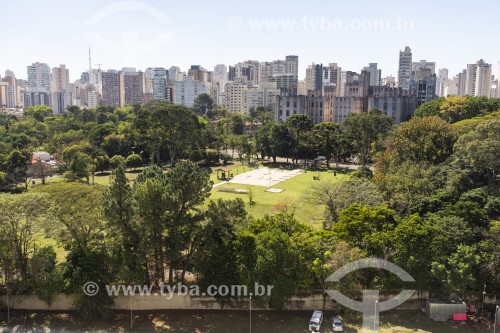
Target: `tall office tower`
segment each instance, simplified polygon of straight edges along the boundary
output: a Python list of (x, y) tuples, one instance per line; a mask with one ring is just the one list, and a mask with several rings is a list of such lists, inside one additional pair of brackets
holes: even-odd
[(464, 96), (466, 95), (467, 87), (467, 70), (463, 70), (462, 72), (457, 75), (458, 79), (457, 88), (457, 95), (460, 96)]
[[(323, 86), (333, 86), (340, 87), (341, 72), (341, 68), (336, 64), (338, 63), (330, 63), (329, 65), (322, 68), (323, 72), (322, 82)], [(339, 89), (337, 89), (336, 92), (339, 92)]]
[(223, 64), (219, 64), (214, 67), (214, 68), (212, 81), (218, 84), (221, 93), (225, 91), (225, 86), (227, 82), (228, 76), (227, 66)]
[(50, 69), (48, 65), (44, 63), (39, 63), (37, 62), (27, 67), (28, 80), (27, 84), (27, 88), (31, 91), (50, 92)]
[(299, 60), (298, 56), (294, 55), (289, 55), (285, 57), (285, 74), (291, 74), (297, 77), (298, 79), (298, 72)]
[(435, 62), (429, 62), (425, 60), (421, 60), (418, 62), (412, 62), (412, 72), (416, 72), (416, 71), (425, 69), (429, 69), (431, 70), (431, 74), (435, 74), (436, 70), (435, 72), (436, 65)]
[(323, 77), (323, 65), (321, 64), (317, 64), (313, 63), (313, 64), (308, 66), (306, 70), (306, 87), (307, 91), (319, 91), (322, 89)]
[(169, 80), (169, 71), (164, 68), (160, 67), (153, 68), (146, 68), (144, 75), (144, 93), (151, 96), (153, 100), (167, 99), (167, 88)]
[(69, 89), (69, 71), (64, 64), (62, 64), (58, 67), (53, 67), (52, 69), (51, 84), (51, 92), (68, 91)]
[(207, 92), (207, 88), (205, 83), (201, 81), (195, 80), (191, 76), (187, 76), (180, 80), (174, 81), (173, 96), (173, 103), (183, 105), (189, 107), (193, 107), (195, 99), (199, 95)]
[(409, 89), (410, 85), (412, 65), (412, 53), (410, 47), (406, 46), (404, 51), (400, 51), (399, 55), (398, 78), (398, 86), (405, 89)]
[(453, 96), (459, 96), (459, 84), (460, 80), (459, 79), (459, 75), (457, 75), (452, 78), (447, 80), (444, 93), (442, 97)]
[(438, 74), (436, 86), (436, 95), (439, 97), (445, 97), (446, 95), (446, 90), (448, 83), (448, 69), (444, 68), (443, 69), (439, 69)]
[(125, 106), (124, 82), (124, 74), (115, 70), (109, 70), (101, 73), (102, 85), (102, 92), (101, 105), (108, 106)]
[(492, 65), (486, 63), (482, 58), (476, 64), (475, 86), (474, 91), (474, 96), (479, 96), (490, 97), (491, 90), (492, 76)]
[(370, 86), (377, 86), (381, 85), (382, 78), (381, 75), (381, 69), (378, 69), (378, 64), (376, 63), (368, 63), (370, 64), (362, 69), (370, 73)]
[(130, 71), (128, 72), (123, 72), (123, 89), (124, 95), (125, 105), (130, 105), (138, 103), (144, 103), (144, 75), (142, 71)]

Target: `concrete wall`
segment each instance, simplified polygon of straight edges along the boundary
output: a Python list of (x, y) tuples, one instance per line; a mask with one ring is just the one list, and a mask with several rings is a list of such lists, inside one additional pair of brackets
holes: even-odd
[[(138, 311), (164, 310), (173, 309), (195, 309), (200, 310), (209, 309), (218, 310), (216, 309), (237, 310), (248, 309), (249, 305), (248, 299), (225, 301), (227, 302), (218, 302), (214, 297), (197, 297), (174, 295), (170, 298), (168, 294), (164, 296), (157, 294), (146, 296), (119, 296), (115, 299), (114, 310), (128, 310), (132, 309)], [(73, 309), (73, 297), (70, 295), (60, 295), (54, 296), (50, 306), (35, 295), (27, 296), (11, 296), (9, 301), (11, 309), (41, 311), (67, 311)], [(311, 294), (313, 295), (295, 296), (290, 299), (285, 306), (285, 310), (313, 310), (318, 309), (331, 310), (339, 306), (327, 295), (325, 299), (322, 294)], [(422, 300), (427, 294), (419, 295), (416, 293), (407, 301), (398, 308), (403, 309), (420, 309), (422, 306)], [(6, 296), (0, 296), (0, 308), (6, 308)], [(382, 295), (381, 300), (392, 298), (392, 295)]]

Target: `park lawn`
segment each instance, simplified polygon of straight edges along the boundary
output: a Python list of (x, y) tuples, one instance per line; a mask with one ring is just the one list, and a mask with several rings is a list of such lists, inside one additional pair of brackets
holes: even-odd
[[(347, 173), (341, 173), (339, 171), (335, 177), (333, 171), (324, 169), (320, 171), (311, 171), (299, 175), (274, 185), (273, 187), (285, 190), (280, 193), (276, 193), (266, 192), (268, 187), (239, 184), (226, 183), (212, 189), (210, 200), (224, 199), (224, 200), (240, 198), (245, 202), (248, 213), (255, 217), (262, 217), (268, 214), (272, 215), (286, 208), (288, 212), (293, 212), (295, 217), (300, 221), (318, 229), (322, 227), (323, 213), (323, 207), (317, 207), (307, 202), (307, 193), (314, 185), (326, 182), (334, 182), (348, 177)], [(220, 191), (221, 188), (227, 188), (242, 189), (252, 191), (253, 197), (254, 205), (250, 205), (248, 194), (240, 194)], [(320, 181), (314, 179), (318, 174), (320, 178)]]

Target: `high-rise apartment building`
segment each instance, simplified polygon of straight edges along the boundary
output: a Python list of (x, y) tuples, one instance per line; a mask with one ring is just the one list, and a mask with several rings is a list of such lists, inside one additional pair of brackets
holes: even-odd
[(321, 64), (317, 64), (313, 63), (313, 64), (308, 66), (306, 70), (306, 87), (307, 91), (319, 91), (322, 89), (323, 83), (323, 65)]
[(410, 88), (416, 96), (417, 100), (417, 107), (424, 103), (432, 100), (436, 98), (436, 83), (437, 79), (436, 74), (432, 74), (432, 69), (428, 68), (417, 70), (414, 74), (410, 83)]
[(108, 106), (124, 106), (125, 104), (124, 81), (124, 77), (123, 73), (115, 70), (110, 70), (101, 73), (102, 87), (102, 92), (101, 105)]
[(439, 97), (445, 97), (447, 92), (446, 92), (448, 84), (448, 69), (444, 68), (440, 69), (439, 69), (437, 78), (436, 89), (436, 95)]
[(214, 67), (214, 68), (212, 81), (218, 83), (219, 88), (221, 92), (224, 92), (225, 86), (227, 82), (228, 78), (228, 75), (227, 66), (223, 64), (219, 64)]
[(435, 62), (429, 62), (426, 60), (421, 60), (418, 62), (412, 62), (412, 73), (421, 70), (427, 69), (431, 70), (431, 74), (435, 74), (436, 72), (435, 67), (436, 69), (436, 65)]
[(64, 64), (62, 64), (58, 67), (56, 67), (52, 68), (51, 83), (51, 92), (67, 91), (69, 90), (69, 86), (70, 82), (69, 77), (69, 71)]
[(291, 74), (298, 78), (298, 72), (299, 60), (298, 56), (294, 55), (289, 55), (285, 57), (285, 74)]
[[(334, 86), (340, 88), (341, 80), (341, 68), (336, 64), (338, 63), (331, 63), (327, 66), (323, 67), (323, 73), (322, 84), (324, 87), (327, 86)], [(341, 90), (340, 89), (336, 89), (337, 93)]]
[(188, 71), (188, 76), (192, 77), (194, 81), (209, 82), (208, 77), (208, 71), (199, 65), (192, 65), (190, 69)]
[(479, 59), (475, 64), (468, 64), (466, 72), (466, 86), (465, 95), (476, 96), (483, 96), (490, 97), (492, 67), (491, 64), (487, 64), (483, 59)]
[(124, 101), (124, 105), (130, 105), (138, 103), (144, 103), (144, 73), (141, 71), (130, 71), (123, 73), (123, 83)]
[(244, 91), (248, 89), (246, 84), (240, 79), (235, 79), (235, 81), (227, 83), (225, 89), (225, 98), (224, 105), (228, 111), (235, 112), (245, 112), (244, 108), (243, 97)]
[(272, 82), (263, 82), (258, 86), (248, 87), (242, 91), (243, 107), (243, 113), (249, 113), (250, 109), (253, 108), (263, 107), (269, 110), (274, 110), (274, 106), (276, 101), (276, 96), (278, 95), (279, 91), (276, 86), (276, 83)]
[(17, 84), (17, 80), (13, 72), (9, 70), (5, 70), (5, 77), (1, 81), (5, 83), (3, 88), (4, 92), (4, 97), (0, 105), (6, 108), (16, 108), (20, 106), (20, 101), (22, 100), (20, 90)]
[(193, 107), (195, 99), (199, 95), (207, 92), (207, 88), (205, 83), (199, 80), (195, 80), (190, 76), (186, 76), (182, 80), (174, 81), (173, 94), (173, 103), (183, 105), (189, 107)]
[(459, 96), (465, 96), (467, 92), (467, 70), (463, 70), (462, 72), (457, 75), (458, 79), (457, 94)]
[(406, 46), (404, 51), (400, 51), (399, 55), (398, 78), (398, 86), (404, 89), (409, 89), (410, 85), (412, 66), (412, 53), (410, 47)]
[(396, 78), (393, 76), (391, 75), (386, 77), (382, 80), (382, 84), (383, 86), (396, 87)]
[(368, 63), (370, 64), (362, 69), (370, 73), (370, 86), (379, 86), (381, 85), (382, 77), (382, 73), (381, 69), (378, 69), (378, 64), (376, 63)]
[(44, 63), (39, 63), (37, 62), (27, 67), (27, 78), (28, 76), (27, 86), (28, 90), (32, 91), (49, 92), (51, 83), (50, 76), (51, 78), (50, 70), (49, 66)]
[(151, 94), (153, 100), (168, 99), (167, 90), (169, 79), (169, 71), (164, 68), (160, 67), (146, 69), (144, 75), (144, 90), (145, 94)]
[(477, 62), (476, 67), (475, 83), (474, 94), (475, 96), (479, 96), (490, 97), (491, 90), (492, 76), (492, 65), (487, 63), (482, 59)]

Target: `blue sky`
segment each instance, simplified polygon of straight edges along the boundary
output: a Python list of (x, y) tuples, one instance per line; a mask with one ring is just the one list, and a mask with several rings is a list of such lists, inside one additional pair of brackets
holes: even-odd
[[(48, 63), (52, 68), (64, 62), (70, 70), (71, 81), (77, 79), (88, 66), (88, 46), (91, 45), (93, 68), (99, 63), (105, 69), (128, 66), (143, 69), (154, 66), (169, 67), (175, 64), (185, 71), (191, 64), (199, 64), (210, 70), (218, 63), (232, 64), (249, 59), (264, 61), (282, 59), (289, 54), (298, 54), (300, 63), (299, 76), (304, 77), (307, 64), (336, 62), (345, 70), (358, 70), (370, 62), (378, 62), (384, 77), (391, 74), (397, 76), (398, 51), (408, 44), (412, 48), (414, 61), (422, 59), (436, 62), (438, 68), (448, 67), (452, 76), (480, 58), (494, 64), (494, 73), (498, 75), (498, 62), (500, 58), (500, 0), (454, 1), (450, 0), (434, 1), (370, 0), (286, 1), (170, 1), (61, 0), (27, 1), (0, 0), (0, 15), (1, 21), (0, 75), (7, 69), (13, 70), (18, 77), (26, 78), (26, 66), (36, 61)], [(374, 28), (380, 20), (391, 24), (388, 28)]]

